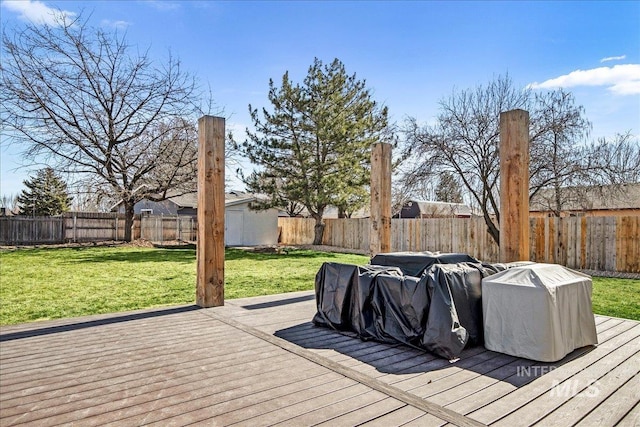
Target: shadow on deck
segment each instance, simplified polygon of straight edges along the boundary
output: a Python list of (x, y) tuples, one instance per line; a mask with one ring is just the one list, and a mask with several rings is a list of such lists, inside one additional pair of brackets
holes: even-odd
[(276, 331), (275, 335), (301, 347), (314, 350), (331, 350), (370, 366), (380, 373), (395, 375), (420, 374), (448, 369), (452, 366), (509, 383), (517, 387), (521, 387), (550, 372), (592, 351), (596, 347), (590, 346), (577, 349), (559, 361), (550, 363), (534, 361), (506, 355), (487, 350), (482, 346), (475, 346), (464, 349), (458, 360), (451, 362), (420, 349), (416, 349), (400, 344), (392, 344), (364, 341), (350, 333), (340, 332), (315, 326), (310, 323), (305, 323)]
[(576, 350), (558, 363), (547, 364), (500, 354), (476, 346), (465, 350), (459, 360), (453, 363), (407, 346), (364, 341), (332, 330), (313, 326), (310, 321), (316, 311), (312, 292), (297, 293), (226, 301), (225, 307), (207, 309), (185, 306), (2, 327), (0, 341), (0, 425), (191, 425), (294, 425), (441, 426), (448, 425), (474, 426), (491, 425), (526, 426), (536, 424), (567, 426), (637, 426), (640, 414), (640, 322), (596, 316), (599, 346)]

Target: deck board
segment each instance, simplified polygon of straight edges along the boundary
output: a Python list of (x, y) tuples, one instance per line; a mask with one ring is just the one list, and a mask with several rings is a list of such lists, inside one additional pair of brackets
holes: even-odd
[(362, 424), (363, 427), (388, 427), (404, 425), (424, 415), (423, 412), (412, 406), (406, 405), (396, 410), (380, 416)]
[[(640, 325), (636, 324), (633, 328), (629, 329), (612, 339), (604, 342), (595, 349), (567, 364), (561, 365), (562, 367), (554, 370), (517, 389), (471, 414), (472, 417), (486, 424), (491, 424), (511, 414), (510, 419), (517, 419), (519, 423), (523, 421), (520, 417), (529, 418), (531, 410), (527, 408), (519, 411), (535, 398), (546, 395), (550, 397), (554, 385), (569, 380), (577, 374), (599, 362), (605, 365), (605, 368), (614, 369), (614, 363), (621, 363), (629, 357), (629, 353), (634, 352), (638, 342)], [(546, 411), (545, 407), (539, 410)], [(531, 415), (535, 417), (536, 413)]]
[[(595, 374), (592, 369), (586, 370), (582, 380), (577, 382), (575, 390), (569, 389), (572, 393), (576, 392), (585, 397), (578, 399), (572, 398), (564, 403), (558, 408), (540, 421), (537, 425), (546, 426), (565, 425), (572, 421), (581, 417), (584, 413), (589, 411), (593, 406), (600, 405), (610, 397), (617, 390), (634, 378), (637, 378), (640, 371), (640, 354), (637, 352), (622, 363), (599, 378), (595, 378)], [(636, 388), (634, 393), (638, 393), (639, 388)], [(621, 396), (617, 396), (616, 400), (619, 400)]]
[[(466, 425), (545, 426), (636, 425), (640, 412), (637, 390), (640, 386), (640, 322), (596, 316), (599, 346), (576, 350), (560, 362), (547, 364), (495, 353), (480, 347), (467, 348), (455, 363), (403, 345), (366, 342), (351, 335), (313, 326), (310, 321), (315, 312), (312, 292), (299, 292), (227, 301), (226, 306), (209, 309), (184, 306), (2, 327), (0, 334), (0, 425), (27, 425), (175, 425), (308, 425), (425, 426)], [(540, 373), (522, 375), (527, 368), (553, 368)]]
[(593, 411), (580, 420), (577, 426), (584, 427), (598, 425), (613, 425), (619, 422), (638, 404), (637, 400), (638, 390), (640, 390), (640, 375), (636, 375), (617, 390)]
[[(546, 364), (527, 360), (523, 360), (523, 364), (519, 365), (521, 370), (531, 366), (539, 368), (539, 372), (533, 371), (518, 374), (516, 366), (516, 372), (512, 375), (500, 381), (493, 381), (488, 377), (483, 378), (483, 382), (487, 383), (485, 387), (473, 387), (477, 384), (471, 383), (465, 389), (472, 392), (463, 398), (450, 403), (444, 406), (463, 414), (469, 414), (495, 402), (499, 402), (502, 397), (507, 395), (532, 382), (538, 377), (542, 369), (556, 365), (551, 364)], [(591, 363), (599, 357), (604, 357), (611, 351), (603, 350), (599, 350), (603, 347), (599, 347), (591, 352), (597, 352), (590, 356), (592, 360), (582, 359), (583, 363), (581, 366), (575, 365), (576, 370)], [(615, 338), (619, 335), (609, 337), (609, 339), (615, 339), (614, 345), (623, 345), (633, 337), (633, 334), (619, 338)], [(630, 329), (634, 325), (620, 324), (618, 328), (609, 330), (609, 332), (615, 332), (621, 334)], [(583, 352), (575, 352), (567, 357), (564, 362), (585, 357)], [(602, 339), (603, 334), (599, 335), (601, 344), (606, 341)], [(563, 376), (556, 377), (559, 382)], [(533, 394), (532, 390), (528, 389), (527, 392)], [(568, 378), (568, 374), (564, 378)]]
[(640, 423), (640, 403), (637, 403), (624, 417), (621, 421), (615, 425), (618, 427), (637, 427)]

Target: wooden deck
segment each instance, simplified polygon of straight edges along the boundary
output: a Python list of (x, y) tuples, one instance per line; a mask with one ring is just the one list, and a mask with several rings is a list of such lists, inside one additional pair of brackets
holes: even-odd
[(268, 425), (393, 426), (491, 425), (506, 426), (636, 426), (640, 424), (640, 322), (596, 316), (599, 346), (577, 350), (558, 363), (546, 364), (499, 354), (480, 347), (468, 349), (455, 364), (407, 347), (366, 342), (311, 325), (310, 320), (315, 311), (312, 292), (226, 301), (226, 306), (207, 310), (189, 306), (3, 327), (0, 336), (0, 426), (22, 425), (160, 425)]

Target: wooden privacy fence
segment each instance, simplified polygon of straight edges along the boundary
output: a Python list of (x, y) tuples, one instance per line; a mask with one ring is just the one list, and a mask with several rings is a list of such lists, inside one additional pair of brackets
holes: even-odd
[[(530, 257), (532, 261), (562, 264), (570, 268), (640, 273), (640, 216), (620, 217), (594, 217), (530, 218)], [(482, 218), (438, 218), (434, 219), (393, 219), (391, 226), (391, 251), (434, 251), (467, 253), (486, 262), (496, 262), (498, 258), (498, 247), (491, 239)], [(72, 212), (60, 217), (0, 217), (0, 245), (23, 245), (124, 240), (124, 215), (114, 213), (100, 213)], [(133, 239), (141, 238), (156, 242), (176, 240), (191, 241), (196, 240), (197, 222), (195, 218), (183, 216), (136, 216), (134, 222)], [(369, 219), (327, 219), (322, 244), (365, 251), (369, 251)], [(314, 235), (314, 220), (298, 218), (279, 218), (280, 240), (281, 244), (312, 244)]]
[(181, 241), (195, 241), (197, 234), (197, 222), (196, 218), (188, 216), (153, 216), (143, 215), (140, 220), (140, 238), (155, 242), (172, 241), (176, 240)]
[[(81, 243), (124, 239), (124, 228), (125, 220), (124, 215), (115, 213), (69, 212), (59, 217), (24, 217), (20, 216), (0, 217), (0, 244), (9, 245), (58, 244), (60, 243), (75, 242)], [(134, 239), (140, 237), (140, 219), (137, 215), (134, 219), (133, 234)]]
[[(6, 217), (0, 217), (0, 245), (23, 245), (96, 242), (113, 240), (118, 241), (124, 240), (125, 230), (125, 218), (123, 214), (111, 213), (69, 212), (60, 217), (24, 217), (20, 216)], [(133, 239), (141, 238), (156, 242), (177, 240), (186, 241), (195, 241), (197, 232), (197, 222), (194, 217), (186, 216), (146, 216), (135, 215), (132, 234)]]
[[(486, 226), (482, 218), (469, 218), (465, 219), (449, 218), (439, 218), (435, 219), (391, 219), (391, 251), (424, 251), (463, 252), (484, 260), (493, 260), (498, 258), (498, 247), (491, 239), (486, 230)], [(369, 219), (326, 219), (323, 240), (324, 245), (368, 251), (370, 230)], [(314, 220), (302, 218), (279, 218), (280, 238), (282, 244), (312, 244), (314, 235)]]
[(0, 217), (0, 244), (9, 245), (48, 244), (62, 243), (64, 240), (64, 233), (65, 219), (61, 217)]
[(530, 218), (530, 252), (532, 261), (554, 263), (561, 264), (571, 268), (640, 273), (640, 216), (628, 216), (624, 217), (578, 217), (556, 218)]
[[(119, 241), (124, 240), (125, 232), (125, 214), (109, 213), (79, 212), (64, 213), (65, 221), (65, 233), (64, 242), (76, 242), (80, 243), (112, 240)], [(136, 239), (140, 237), (140, 218), (137, 214), (134, 219), (132, 238)]]
[[(555, 218), (530, 218), (530, 257), (532, 261), (562, 264), (570, 268), (640, 273), (640, 216), (621, 217), (577, 217)], [(489, 235), (483, 218), (436, 218), (432, 219), (393, 219), (391, 229), (391, 251), (434, 251), (467, 253), (486, 262), (497, 262), (499, 253), (498, 248)], [(325, 245), (369, 251), (369, 219), (327, 219), (323, 241)], [(312, 244), (314, 219), (279, 218), (281, 244)]]

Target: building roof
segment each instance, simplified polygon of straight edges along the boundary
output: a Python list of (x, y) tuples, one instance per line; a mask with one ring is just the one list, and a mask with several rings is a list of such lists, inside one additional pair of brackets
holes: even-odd
[[(632, 184), (593, 186), (566, 187), (562, 189), (563, 193), (563, 211), (571, 211), (606, 210), (635, 209), (640, 209), (640, 183), (633, 183)], [(542, 189), (530, 200), (530, 211), (535, 212), (543, 212), (550, 211), (552, 206), (554, 206), (554, 193), (553, 189)]]
[[(260, 197), (255, 194), (243, 192), (236, 190), (225, 193), (225, 206), (231, 206), (254, 201)], [(191, 193), (167, 198), (181, 208), (197, 208), (198, 200), (197, 193)]]
[(421, 214), (432, 216), (472, 216), (473, 213), (470, 207), (462, 203), (454, 203), (435, 201), (428, 201), (410, 200), (404, 204), (403, 207), (409, 207), (413, 204), (416, 204)]
[(245, 203), (249, 202), (256, 201), (262, 197), (253, 193), (249, 193), (238, 191), (231, 191), (225, 194), (225, 206), (231, 206)]
[(190, 194), (185, 194), (177, 196), (170, 197), (167, 199), (175, 204), (181, 208), (197, 208), (197, 193), (188, 193)]
[[(225, 206), (232, 206), (258, 200), (261, 196), (254, 194), (235, 190), (225, 193)], [(168, 198), (171, 201), (182, 208), (192, 208), (196, 209), (198, 200), (197, 193), (192, 193)]]
[[(252, 193), (248, 193), (235, 190), (225, 193), (225, 206), (232, 206), (244, 203), (258, 200), (260, 196)], [(166, 199), (181, 208), (190, 208), (197, 209), (198, 201), (197, 193), (189, 193), (176, 196), (171, 196)], [(119, 202), (110, 209), (112, 210), (116, 209), (122, 202)]]

